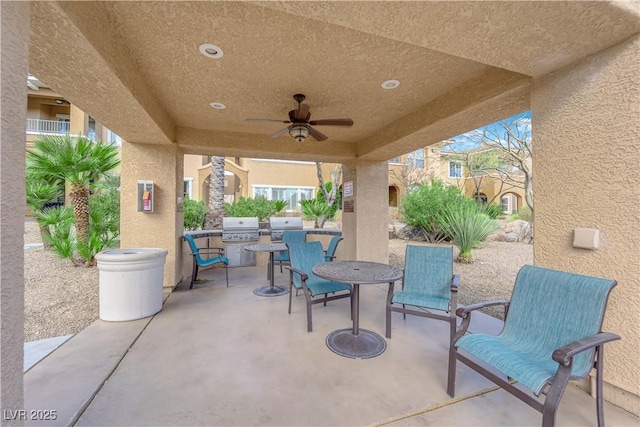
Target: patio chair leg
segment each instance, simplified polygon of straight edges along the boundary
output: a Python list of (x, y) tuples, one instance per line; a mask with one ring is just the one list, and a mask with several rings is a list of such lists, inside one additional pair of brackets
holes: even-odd
[(456, 330), (456, 320), (453, 316), (450, 321), (450, 341), (449, 348), (448, 371), (448, 377), (447, 394), (453, 398), (455, 394), (456, 363), (457, 362), (456, 355), (456, 349), (454, 345), (453, 340)]
[(389, 305), (387, 305), (386, 310), (386, 338), (391, 338), (391, 309)]
[(560, 402), (571, 374), (571, 367), (560, 365), (552, 382), (543, 405), (542, 416), (542, 427), (551, 427), (555, 426), (557, 408), (558, 408)]
[(189, 289), (192, 289), (198, 272), (198, 266), (194, 256), (193, 265), (191, 279), (190, 285)]
[(603, 427), (604, 425), (603, 393), (603, 352), (604, 346), (600, 345), (596, 347), (596, 394), (597, 416), (598, 427)]
[(292, 298), (292, 285), (290, 282), (289, 291), (289, 305), (288, 314), (291, 314)]
[[(325, 300), (323, 304), (326, 308), (327, 302), (326, 300)], [(328, 293), (325, 293), (324, 297), (325, 296), (326, 299), (328, 296)]]
[(226, 265), (225, 264), (225, 268), (226, 282), (226, 287), (229, 287), (228, 274), (228, 269)]
[(308, 328), (308, 332), (312, 332), (312, 310), (311, 303), (309, 302), (307, 302), (307, 318)]
[[(406, 320), (406, 314), (407, 313), (403, 312), (403, 319)], [(401, 305), (403, 306), (403, 310), (407, 309), (406, 308), (405, 304)]]

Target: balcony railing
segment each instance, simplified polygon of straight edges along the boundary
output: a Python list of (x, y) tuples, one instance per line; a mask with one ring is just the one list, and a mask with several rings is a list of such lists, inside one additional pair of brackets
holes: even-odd
[(65, 121), (50, 120), (34, 119), (27, 119), (26, 131), (32, 133), (44, 133), (65, 134), (70, 132), (70, 123)]

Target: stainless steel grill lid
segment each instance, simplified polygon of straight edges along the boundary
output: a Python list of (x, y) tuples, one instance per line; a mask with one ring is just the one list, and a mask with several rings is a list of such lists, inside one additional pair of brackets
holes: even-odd
[(303, 226), (302, 217), (272, 217), (268, 220), (270, 221), (271, 235), (271, 240), (281, 240), (283, 231), (288, 230), (302, 230)]

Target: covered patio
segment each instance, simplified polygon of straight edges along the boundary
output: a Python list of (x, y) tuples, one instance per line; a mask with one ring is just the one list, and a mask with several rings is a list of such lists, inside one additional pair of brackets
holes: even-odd
[[(325, 344), (327, 333), (350, 326), (348, 299), (314, 307), (314, 331), (307, 334), (303, 295), (295, 297), (291, 316), (287, 314), (287, 296), (264, 298), (253, 295), (253, 289), (264, 284), (264, 266), (233, 269), (231, 287), (226, 288), (222, 269), (203, 271), (202, 277), (213, 281), (198, 285), (192, 292), (183, 283), (167, 298), (163, 310), (154, 317), (131, 322), (113, 323), (98, 321), (69, 341), (25, 374), (26, 409), (58, 408), (58, 421), (26, 425), (87, 425), (263, 425), (270, 426), (328, 425), (539, 425), (541, 415), (463, 365), (459, 365), (457, 396), (452, 400), (446, 393), (448, 328), (445, 323), (412, 316), (403, 321), (401, 314), (394, 314), (393, 338), (387, 340), (387, 349), (378, 357), (360, 360), (341, 357), (330, 351)], [(571, 384), (561, 405), (557, 425), (595, 425), (595, 404), (591, 397), (576, 386)], [(381, 285), (362, 286), (361, 299), (361, 326), (384, 335), (384, 308), (387, 288)], [(605, 406), (607, 425), (637, 425), (638, 418), (610, 404)], [(473, 327), (476, 331), (492, 331), (500, 328), (501, 321), (481, 314)], [(277, 272), (276, 283), (286, 283), (287, 275)]]
[[(534, 264), (619, 281), (611, 297), (604, 328), (623, 337), (608, 347), (605, 363), (605, 399), (633, 413), (640, 414), (640, 316), (639, 178), (640, 116), (640, 13), (636, 2), (1, 2), (2, 108), (0, 159), (1, 223), (1, 351), (2, 409), (18, 410), (25, 407), (23, 387), (35, 370), (23, 377), (23, 243), (25, 136), (27, 89), (24, 78), (30, 73), (122, 137), (121, 247), (157, 247), (169, 250), (164, 276), (167, 293), (188, 276), (191, 267), (183, 247), (183, 154), (341, 163), (352, 192), (343, 215), (344, 258), (388, 263), (388, 159), (530, 109), (533, 124), (535, 225)], [(318, 359), (326, 331), (345, 324), (338, 316), (317, 316), (317, 332), (295, 335), (300, 324), (280, 313), (279, 301), (255, 300), (240, 288), (214, 289), (172, 294), (164, 311), (148, 325), (79, 422), (109, 424), (127, 413), (147, 424), (171, 424), (179, 411), (193, 423), (212, 424), (214, 413), (201, 408), (215, 404), (230, 411), (218, 423), (245, 422), (278, 424), (282, 413), (299, 422), (306, 406), (321, 408), (309, 423), (376, 423), (446, 400), (442, 385), (437, 327), (424, 322), (397, 332), (383, 356), (365, 363), (332, 358)], [(247, 122), (246, 118), (287, 119), (295, 94), (305, 93), (313, 119), (350, 118), (354, 126), (321, 128), (329, 139), (297, 141), (287, 133), (277, 134), (285, 123)], [(501, 396), (499, 391), (457, 403), (453, 408), (471, 405), (473, 422), (503, 413), (505, 425), (538, 423), (527, 407), (504, 413), (500, 403), (491, 411), (485, 403)], [(154, 181), (156, 196), (152, 215), (138, 211), (138, 181)], [(575, 228), (598, 229), (602, 240), (595, 251), (572, 246)], [(105, 369), (98, 356), (120, 359), (107, 348), (89, 357), (91, 346), (84, 346), (78, 357)], [(485, 388), (459, 374), (461, 396)], [(451, 424), (462, 423), (457, 410), (447, 406), (430, 413), (452, 413)], [(363, 311), (362, 325), (376, 326), (379, 318)], [(357, 370), (390, 361), (370, 375)], [(367, 380), (383, 374), (384, 386), (374, 387)], [(49, 378), (57, 395), (65, 382)], [(273, 328), (276, 314), (291, 323)], [(270, 400), (276, 400), (281, 411), (266, 411)], [(252, 377), (232, 375), (237, 364)], [(259, 303), (261, 311), (238, 312)], [(108, 395), (124, 400), (110, 407)], [(99, 323), (81, 334), (97, 333)], [(320, 384), (316, 396), (308, 384)], [(405, 340), (407, 351), (394, 348)], [(401, 84), (388, 90), (390, 79)], [(78, 335), (62, 348), (74, 346)]]

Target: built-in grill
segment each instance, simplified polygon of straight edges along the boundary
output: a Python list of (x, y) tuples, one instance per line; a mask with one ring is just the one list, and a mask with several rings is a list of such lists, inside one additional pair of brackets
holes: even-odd
[(282, 235), (285, 230), (302, 230), (303, 226), (302, 217), (272, 217), (268, 220), (270, 221), (271, 237), (271, 241), (279, 241), (282, 239)]
[(225, 244), (225, 254), (229, 260), (229, 266), (235, 267), (238, 266), (256, 266), (256, 253), (243, 250), (248, 245), (259, 241), (259, 221), (257, 217), (223, 217), (223, 227), (222, 240)]

